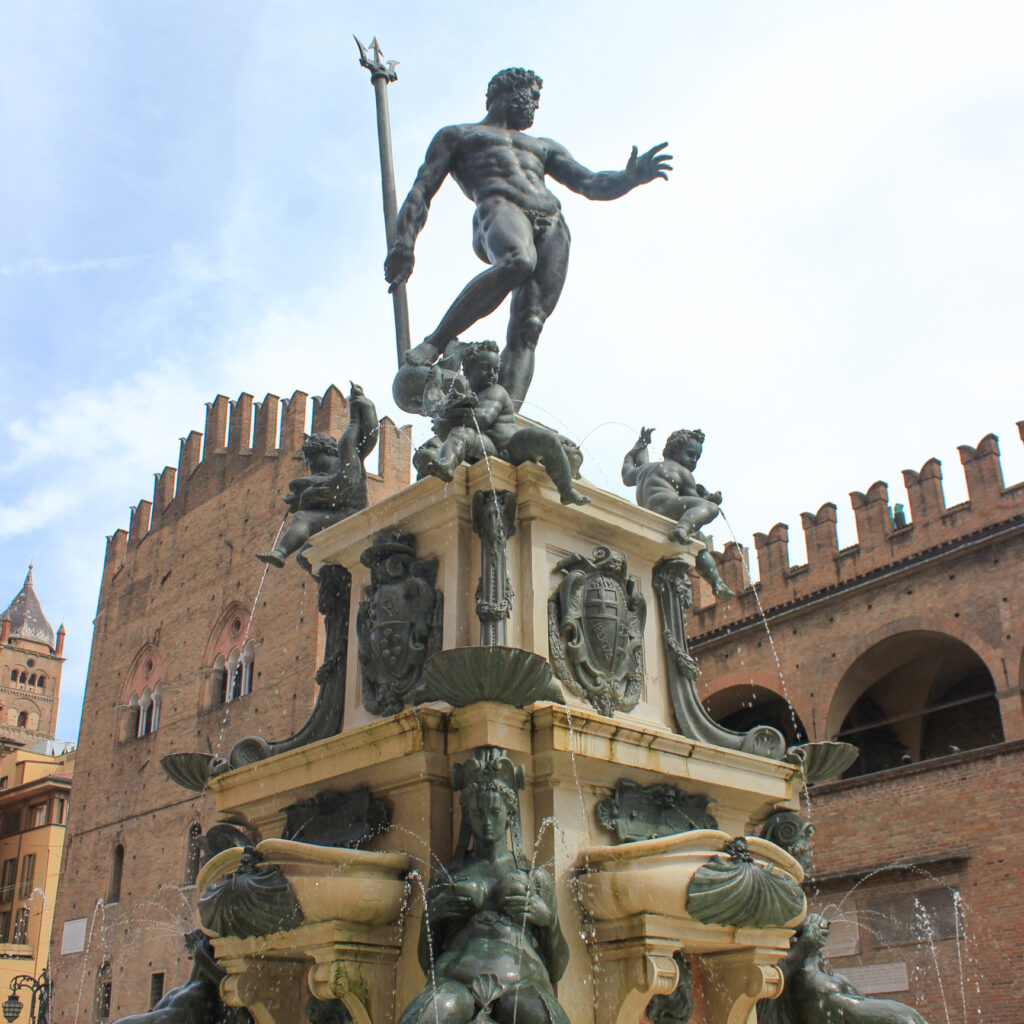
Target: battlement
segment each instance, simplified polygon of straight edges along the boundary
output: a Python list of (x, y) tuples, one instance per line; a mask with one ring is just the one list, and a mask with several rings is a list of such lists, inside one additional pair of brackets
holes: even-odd
[[(122, 565), (127, 551), (139, 545), (146, 537), (186, 513), (189, 509), (214, 497), (237, 479), (273, 461), (289, 460), (299, 452), (304, 438), (309, 395), (297, 390), (288, 400), (269, 393), (262, 402), (255, 402), (253, 396), (244, 392), (233, 402), (221, 394), (207, 405), (204, 432), (193, 431), (181, 439), (177, 468), (168, 466), (155, 475), (153, 500), (144, 499), (132, 507), (128, 530), (118, 529), (106, 539), (105, 574)], [(375, 486), (387, 481), (389, 490), (409, 483), (412, 445), (408, 427), (400, 428), (388, 417), (381, 418), (376, 472), (368, 465), (371, 502), (375, 497)], [(348, 402), (338, 388), (332, 384), (321, 397), (312, 398), (312, 432), (339, 436), (348, 422)], [(288, 479), (303, 473), (297, 462), (282, 474)]]
[[(1004, 485), (998, 438), (989, 433), (974, 447), (962, 445), (958, 450), (967, 485), (968, 501), (947, 508), (943, 492), (941, 463), (936, 457), (926, 461), (919, 471), (904, 470), (902, 474), (909, 501), (909, 515), (899, 507), (890, 507), (887, 482), (876, 481), (865, 492), (853, 491), (849, 495), (856, 522), (857, 544), (838, 548), (836, 505), (827, 501), (816, 513), (802, 512), (800, 521), (806, 538), (807, 562), (802, 565), (790, 565), (788, 524), (778, 522), (766, 533), (754, 534), (759, 580), (754, 593), (745, 572), (746, 550), (732, 541), (713, 554), (723, 579), (738, 595), (734, 601), (717, 605), (704, 581), (694, 578), (693, 637), (711, 632), (756, 614), (758, 599), (765, 612), (899, 564), (1024, 516), (1024, 481), (1008, 487)], [(1016, 424), (1024, 442), (1024, 420)]]

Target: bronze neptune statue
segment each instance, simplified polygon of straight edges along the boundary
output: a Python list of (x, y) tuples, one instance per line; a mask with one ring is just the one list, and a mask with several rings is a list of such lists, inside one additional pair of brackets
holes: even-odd
[(427, 906), (419, 943), (419, 961), (430, 982), (402, 1013), (400, 1024), (570, 1024), (555, 996), (552, 984), (562, 976), (568, 963), (568, 946), (559, 926), (553, 880), (544, 868), (531, 867), (524, 852), (517, 790), (524, 786), (523, 772), (497, 747), (481, 747), (453, 771), (453, 788), (461, 791), (462, 822), (454, 859), (443, 871), (435, 872), (426, 895)]
[(413, 273), (415, 240), (426, 222), (430, 202), (449, 174), (476, 206), (473, 221), (473, 248), (477, 256), (490, 266), (467, 284), (434, 330), (421, 344), (410, 350), (395, 382), (395, 401), (406, 411), (418, 412), (424, 376), (415, 369), (432, 364), (457, 337), (494, 310), (511, 294), (511, 312), (499, 380), (518, 409), (525, 397), (534, 372), (534, 351), (544, 324), (559, 299), (567, 271), (570, 237), (558, 199), (546, 188), (546, 175), (591, 200), (613, 200), (656, 178), (667, 179), (671, 156), (662, 152), (667, 142), (639, 155), (635, 145), (623, 171), (593, 172), (576, 161), (563, 146), (553, 140), (527, 135), (539, 103), (542, 79), (529, 69), (510, 68), (497, 73), (488, 84), (485, 117), (480, 122), (443, 127), (433, 138), (411, 189), (398, 214), (396, 237), (385, 262), (385, 277), (395, 287)]

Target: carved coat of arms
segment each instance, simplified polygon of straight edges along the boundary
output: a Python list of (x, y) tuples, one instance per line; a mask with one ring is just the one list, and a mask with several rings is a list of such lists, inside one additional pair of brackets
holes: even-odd
[(357, 632), (362, 680), (363, 705), (370, 713), (386, 716), (399, 712), (406, 703), (412, 703), (427, 660), (440, 649), (444, 595), (434, 587), (438, 565), (437, 559), (416, 559), (414, 535), (391, 533), (376, 537), (373, 546), (362, 553), (361, 561), (371, 569), (371, 584), (366, 589), (357, 614)]
[(642, 637), (646, 615), (646, 602), (628, 575), (626, 559), (622, 553), (605, 547), (597, 547), (591, 559), (576, 553), (560, 561), (554, 569), (565, 576), (548, 603), (549, 647), (555, 673), (573, 693), (586, 700), (602, 714), (611, 715), (616, 710), (630, 711), (639, 702), (643, 681)]

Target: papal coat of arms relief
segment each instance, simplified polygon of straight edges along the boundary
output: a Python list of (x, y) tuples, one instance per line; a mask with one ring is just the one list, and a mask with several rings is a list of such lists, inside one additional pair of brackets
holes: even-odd
[(555, 673), (571, 692), (587, 701), (602, 714), (612, 715), (615, 710), (630, 711), (639, 703), (643, 681), (642, 639), (646, 615), (646, 602), (629, 576), (625, 557), (622, 553), (606, 547), (596, 547), (591, 558), (577, 553), (562, 559), (554, 569), (565, 576), (548, 602), (549, 650)]

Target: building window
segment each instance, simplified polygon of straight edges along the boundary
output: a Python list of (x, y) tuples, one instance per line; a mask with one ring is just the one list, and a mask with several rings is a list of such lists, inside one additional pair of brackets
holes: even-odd
[(22, 728), (27, 728), (28, 722), (28, 713), (25, 711), (23, 711), (18, 714), (17, 721), (17, 727)]
[(11, 681), (16, 683), (18, 679), (18, 673), (17, 669), (12, 669), (10, 676)]
[(118, 903), (120, 897), (124, 860), (124, 846), (118, 842), (114, 847), (112, 853), (110, 874), (106, 899), (106, 904)]
[(3, 789), (7, 788), (8, 782), (8, 777), (3, 775), (0, 779), (0, 789)]
[(59, 797), (54, 800), (53, 809), (53, 824), (64, 824), (67, 810), (67, 801), (64, 797)]
[(102, 1022), (108, 1020), (110, 1015), (112, 988), (111, 980), (112, 974), (109, 962), (105, 962), (100, 968), (97, 977), (95, 995), (95, 1021)]
[(42, 673), (37, 678), (37, 687), (40, 691), (44, 690), (44, 685), (46, 677)]
[(25, 855), (22, 859), (17, 892), (17, 898), (21, 900), (27, 900), (32, 896), (36, 856), (34, 853)]
[(202, 830), (198, 822), (193, 822), (188, 828), (186, 851), (186, 866), (184, 876), (184, 885), (189, 886), (195, 884), (200, 865), (202, 848), (201, 844)]
[(30, 809), (30, 828), (35, 828), (45, 826), (48, 820), (47, 809), (47, 804), (43, 804), (33, 805)]
[(12, 915), (10, 909), (0, 911), (0, 943), (7, 943), (10, 932), (11, 920)]
[[(0, 904), (5, 904), (10, 903), (13, 897), (17, 866), (17, 858), (12, 858), (4, 861), (0, 873)], [(6, 936), (7, 931), (3, 932)]]
[(28, 929), (29, 911), (27, 907), (21, 907), (15, 915), (13, 931), (11, 938), (12, 943), (19, 944), (26, 944), (28, 940)]
[(150, 994), (149, 1009), (153, 1010), (163, 996), (164, 986), (164, 972), (151, 973)]

